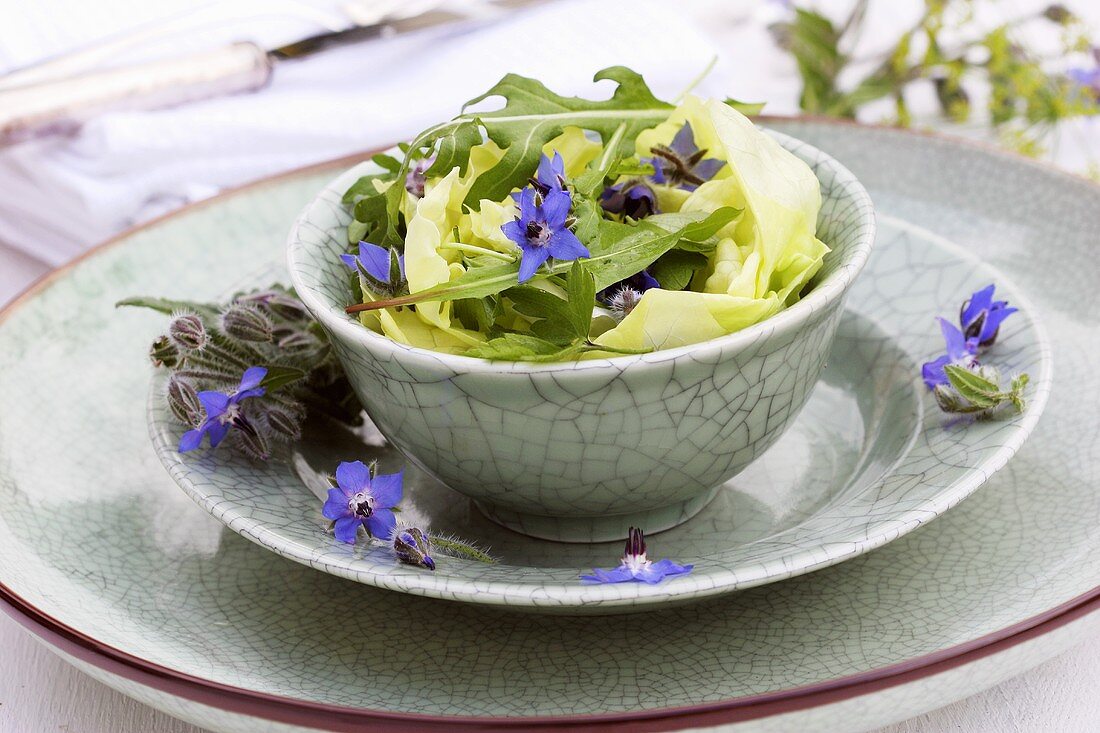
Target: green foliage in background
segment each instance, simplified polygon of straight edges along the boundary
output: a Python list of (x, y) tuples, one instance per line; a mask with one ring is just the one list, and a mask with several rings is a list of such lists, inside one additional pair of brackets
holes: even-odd
[[(804, 84), (799, 104), (806, 113), (851, 118), (866, 104), (887, 98), (893, 101), (896, 123), (905, 126), (912, 122), (905, 91), (913, 84), (932, 84), (943, 116), (954, 122), (988, 122), (1003, 144), (1028, 155), (1042, 154), (1041, 140), (1054, 124), (1069, 117), (1097, 113), (1096, 94), (1060, 73), (1047, 73), (1043, 63), (1051, 61), (1026, 46), (1021, 29), (1028, 23), (1050, 24), (1058, 30), (1061, 48), (1055, 58), (1091, 50), (1086, 25), (1062, 5), (1052, 5), (1038, 13), (1017, 18), (990, 29), (980, 27), (975, 18), (973, 0), (926, 0), (918, 21), (906, 31), (860, 75), (854, 71), (868, 60), (854, 58), (850, 52), (864, 25), (870, 0), (858, 0), (841, 25), (806, 7), (796, 7), (790, 19), (771, 26), (777, 42), (794, 56)], [(989, 84), (990, 93), (985, 109), (976, 109), (966, 89), (967, 81), (983, 79)]]

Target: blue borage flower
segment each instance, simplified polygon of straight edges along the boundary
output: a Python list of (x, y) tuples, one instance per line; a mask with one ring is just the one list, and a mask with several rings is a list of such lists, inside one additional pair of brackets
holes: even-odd
[(609, 570), (594, 568), (592, 575), (582, 575), (581, 580), (588, 583), (614, 583), (634, 581), (656, 584), (668, 577), (689, 573), (693, 569), (692, 565), (681, 566), (667, 559), (662, 559), (656, 562), (648, 560), (646, 553), (646, 545), (642, 529), (631, 527), (629, 533), (623, 558), (619, 566)]
[(646, 162), (651, 162), (655, 169), (652, 179), (655, 183), (677, 187), (687, 191), (693, 191), (701, 184), (711, 179), (727, 164), (723, 160), (704, 157), (708, 150), (697, 148), (690, 122), (686, 124), (678, 131), (669, 145), (656, 145), (651, 148), (652, 157)]
[(401, 527), (394, 530), (392, 538), (392, 548), (395, 555), (400, 562), (429, 569), (434, 571), (436, 567), (432, 554), (432, 550), (429, 535), (418, 527)]
[(939, 385), (948, 385), (949, 381), (944, 368), (949, 365), (956, 365), (971, 369), (975, 368), (978, 364), (976, 357), (978, 346), (978, 338), (967, 339), (961, 330), (943, 318), (938, 318), (946, 346), (946, 354), (922, 366), (922, 377), (928, 389), (933, 389)]
[(644, 179), (634, 178), (605, 188), (599, 199), (601, 207), (607, 212), (613, 214), (618, 214), (637, 220), (660, 212), (656, 195), (653, 189)]
[(232, 427), (254, 434), (255, 430), (241, 411), (241, 403), (247, 399), (263, 396), (267, 390), (260, 385), (269, 370), (263, 367), (251, 367), (244, 372), (237, 388), (231, 395), (216, 391), (199, 391), (197, 396), (205, 412), (205, 419), (199, 427), (185, 432), (181, 438), (179, 445), (179, 452), (187, 452), (199, 448), (205, 436), (209, 436), (210, 446), (215, 448), (226, 436)]
[(359, 255), (345, 254), (340, 255), (341, 260), (352, 270), (361, 274), (374, 291), (379, 294), (394, 295), (404, 287), (405, 279), (404, 255), (397, 255), (395, 251), (361, 240), (359, 244)]
[(622, 318), (629, 314), (639, 302), (643, 293), (648, 290), (661, 287), (659, 282), (645, 269), (625, 279), (611, 285), (597, 293), (596, 300), (610, 309), (617, 318)]
[(339, 541), (355, 544), (358, 527), (363, 526), (371, 537), (386, 540), (390, 539), (396, 527), (396, 518), (392, 509), (401, 501), (403, 493), (403, 471), (394, 474), (373, 475), (373, 470), (360, 461), (340, 463), (335, 473), (337, 485), (329, 489), (327, 498), (321, 513), (327, 518), (334, 521), (335, 536)]
[[(556, 183), (561, 181), (556, 164), (543, 155), (539, 168), (539, 178), (534, 179), (531, 186), (512, 195), (519, 206), (519, 216), (513, 221), (505, 223), (501, 228), (504, 234), (521, 248), (522, 254), (518, 279), (521, 284), (532, 278), (538, 268), (551, 257), (564, 261), (590, 257), (589, 251), (569, 228), (573, 222), (570, 216), (572, 197), (569, 191)], [(560, 155), (555, 152), (555, 161), (560, 160)]]
[(529, 179), (529, 183), (542, 195), (546, 196), (552, 191), (566, 191), (564, 159), (559, 152), (555, 150), (553, 159), (542, 155), (535, 177)]
[(963, 332), (967, 339), (977, 338), (979, 349), (984, 349), (993, 345), (997, 337), (1001, 323), (1018, 309), (1008, 305), (1007, 301), (993, 301), (995, 286), (992, 284), (976, 292), (963, 304), (960, 313), (960, 322)]
[(922, 366), (922, 377), (929, 390), (941, 385), (946, 386), (950, 383), (943, 367), (954, 364), (969, 369), (976, 369), (980, 366), (977, 356), (981, 351), (993, 345), (1004, 320), (1018, 310), (1008, 305), (1007, 301), (993, 301), (996, 286), (992, 284), (973, 293), (963, 304), (960, 310), (960, 328), (942, 318), (938, 318), (946, 347), (946, 353)]

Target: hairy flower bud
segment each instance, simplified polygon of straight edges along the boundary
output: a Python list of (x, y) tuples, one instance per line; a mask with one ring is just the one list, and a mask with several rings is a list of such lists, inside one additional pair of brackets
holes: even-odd
[(431, 570), (435, 570), (435, 563), (431, 555), (431, 546), (427, 535), (420, 529), (415, 527), (399, 528), (393, 534), (393, 550), (395, 555), (401, 562), (412, 565), (424, 567)]
[(307, 351), (315, 348), (319, 345), (316, 337), (306, 331), (299, 330), (288, 328), (281, 328), (276, 330), (274, 335), (276, 343), (281, 350), (288, 351)]
[(240, 429), (236, 433), (237, 443), (244, 454), (252, 460), (259, 462), (266, 461), (270, 456), (269, 441), (262, 431), (256, 429), (255, 424), (242, 416), (233, 424)]
[(183, 423), (189, 426), (196, 426), (203, 421), (204, 411), (194, 386), (187, 380), (174, 375), (168, 380), (167, 393), (167, 401), (173, 415)]
[(268, 424), (272, 431), (292, 441), (297, 441), (301, 436), (301, 413), (293, 414), (291, 410), (278, 406), (267, 406), (266, 412)]
[(226, 334), (239, 340), (253, 342), (268, 342), (272, 341), (273, 325), (269, 317), (256, 307), (245, 305), (237, 303), (229, 307), (222, 316), (222, 327)]
[(196, 314), (182, 314), (175, 317), (170, 323), (168, 329), (168, 335), (177, 346), (186, 351), (199, 350), (206, 344), (207, 336), (202, 320)]
[(158, 367), (162, 366), (170, 368), (175, 367), (179, 362), (179, 350), (171, 341), (168, 336), (162, 336), (154, 341), (150, 349), (149, 355), (153, 365)]

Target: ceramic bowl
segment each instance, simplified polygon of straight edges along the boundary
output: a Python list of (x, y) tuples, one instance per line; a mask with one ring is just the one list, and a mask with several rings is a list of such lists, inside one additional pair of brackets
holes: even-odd
[(299, 296), (328, 333), (355, 391), (380, 432), (412, 461), (473, 501), (492, 520), (520, 532), (548, 539), (586, 542), (620, 538), (632, 524), (654, 533), (685, 521), (708, 504), (721, 484), (742, 470), (779, 438), (806, 401), (828, 356), (850, 286), (862, 269), (873, 246), (875, 225), (871, 199), (855, 177), (835, 160), (797, 139), (775, 134), (780, 143), (811, 166), (820, 181), (823, 199), (817, 233), (832, 249), (802, 301), (765, 321), (731, 335), (701, 343), (635, 356), (549, 364), (494, 362), (406, 346), (365, 328), (344, 310), (353, 297), (340, 253), (346, 251), (346, 228), (351, 217), (341, 202), (342, 193), (358, 178), (377, 169), (363, 162), (331, 182), (305, 208), (291, 229), (288, 244), (289, 271)]

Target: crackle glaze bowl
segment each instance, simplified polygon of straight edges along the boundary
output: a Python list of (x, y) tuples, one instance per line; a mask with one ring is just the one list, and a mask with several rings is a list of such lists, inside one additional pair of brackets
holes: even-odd
[(706, 506), (723, 483), (745, 468), (780, 437), (806, 402), (830, 351), (850, 287), (863, 267), (874, 243), (874, 210), (867, 192), (851, 173), (832, 158), (795, 138), (774, 134), (781, 144), (812, 167), (821, 184), (822, 198), (817, 234), (832, 250), (802, 300), (763, 322), (715, 340), (641, 355), (548, 364), (490, 361), (409, 347), (367, 329), (344, 310), (354, 299), (340, 254), (347, 249), (346, 228), (351, 218), (340, 197), (356, 179), (379, 169), (365, 161), (329, 183), (303, 210), (288, 235), (288, 262), (292, 282), (303, 302), (326, 330), (356, 392), (378, 430), (410, 460), (470, 499), (492, 520), (522, 533), (551, 540), (585, 542), (622, 538), (631, 524), (653, 533), (681, 524)]

